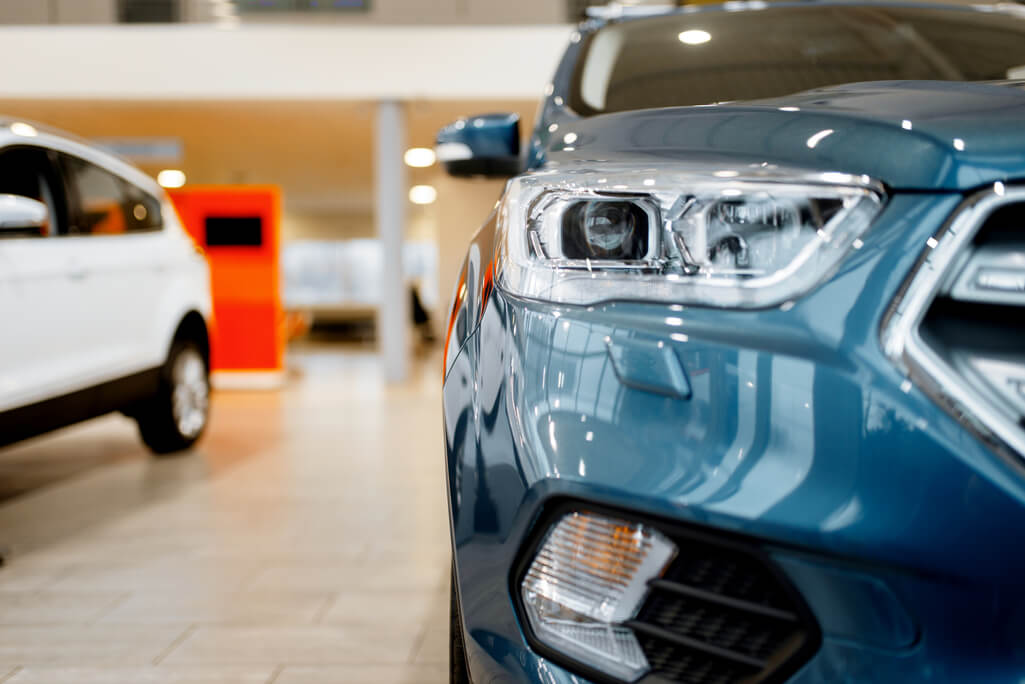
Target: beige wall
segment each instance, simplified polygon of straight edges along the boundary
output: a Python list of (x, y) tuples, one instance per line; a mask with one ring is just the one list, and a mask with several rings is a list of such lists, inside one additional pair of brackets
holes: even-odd
[(301, 240), (344, 240), (374, 237), (376, 232), (373, 215), (365, 212), (301, 212), (291, 211), (286, 208), (282, 216), (282, 236), (284, 241)]
[[(439, 293), (442, 304), (442, 314), (435, 317), (434, 324), (441, 326), (443, 321), (447, 322), (447, 309), (459, 273), (459, 269), (466, 254), (470, 238), (485, 222), (506, 183), (501, 180), (469, 179), (458, 179), (445, 176), (440, 178), (437, 183), (439, 198), (437, 203), (438, 221), (437, 225), (439, 245)], [(439, 326), (438, 333), (443, 334), (443, 330)]]
[[(369, 10), (365, 12), (353, 12), (289, 14), (273, 13), (243, 15), (243, 20), (249, 22), (283, 21), (320, 22), (330, 21), (356, 23), (419, 24), (541, 24), (564, 23), (567, 19), (566, 0), (430, 0), (371, 0)], [(193, 21), (210, 20), (213, 16), (211, 3), (207, 0), (185, 0), (186, 17)]]
[(0, 24), (34, 24), (63, 23), (74, 24), (113, 23), (117, 20), (116, 0), (0, 0)]
[[(407, 240), (437, 240), (439, 256), (439, 276), (438, 289), (440, 307), (433, 319), (437, 335), (443, 335), (448, 313), (447, 309), (459, 270), (467, 250), (470, 238), (483, 224), (504, 187), (503, 180), (457, 179), (446, 176), (440, 172), (430, 180), (440, 192), (437, 202), (426, 207), (410, 207)], [(282, 235), (285, 240), (344, 240), (375, 237), (376, 229), (372, 214), (345, 212), (300, 212), (286, 210), (282, 218)]]
[[(373, 214), (365, 211), (301, 211), (291, 210), (286, 206), (282, 216), (282, 237), (284, 241), (297, 240), (345, 240), (367, 238), (376, 237), (376, 227)], [(438, 206), (411, 207), (409, 211), (406, 239), (420, 241), (438, 239)]]
[(0, 23), (9, 24), (36, 24), (49, 23), (51, 19), (49, 6), (39, 0), (5, 0), (0, 3)]
[(101, 24), (112, 23), (117, 20), (117, 5), (116, 0), (57, 0), (56, 4), (57, 12), (57, 22), (64, 24)]
[[(399, 24), (551, 24), (567, 21), (566, 3), (562, 0), (447, 0), (372, 0), (370, 9), (366, 12), (340, 12), (336, 13), (244, 15), (244, 21), (257, 23), (271, 21), (332, 22)], [(117, 0), (0, 0), (0, 24), (36, 24), (57, 23), (70, 24), (113, 23), (117, 20)], [(210, 21), (215, 19), (215, 4), (209, 0), (182, 0), (182, 16), (189, 21)]]
[(431, 2), (420, 0), (373, 0), (366, 19), (375, 22), (402, 23), (408, 22), (417, 23), (527, 23), (531, 24), (560, 23), (566, 21), (565, 3), (557, 0), (517, 0), (513, 2), (502, 0), (435, 0)]

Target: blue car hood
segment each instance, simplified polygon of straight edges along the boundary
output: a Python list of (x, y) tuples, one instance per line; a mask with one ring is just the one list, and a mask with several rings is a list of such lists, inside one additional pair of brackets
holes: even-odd
[[(966, 190), (995, 182), (1025, 179), (1025, 80), (994, 83), (966, 83), (927, 81), (867, 82), (824, 88), (773, 99), (717, 105), (644, 110), (574, 119), (550, 139), (547, 160), (564, 162), (592, 160), (721, 162), (725, 165), (766, 163), (817, 171), (867, 175), (899, 190)], [(571, 128), (577, 137), (567, 144), (562, 132)]]

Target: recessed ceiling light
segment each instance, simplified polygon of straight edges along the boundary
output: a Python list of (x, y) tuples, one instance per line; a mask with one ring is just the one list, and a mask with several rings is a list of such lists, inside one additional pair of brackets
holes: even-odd
[(179, 188), (185, 185), (186, 180), (186, 176), (183, 171), (175, 169), (166, 169), (159, 172), (157, 177), (157, 181), (163, 188)]
[(434, 150), (427, 148), (417, 147), (408, 149), (404, 155), (404, 160), (407, 166), (418, 168), (426, 168), (431, 166), (435, 163), (436, 157)]
[(426, 205), (434, 203), (437, 198), (437, 190), (433, 186), (427, 185), (418, 185), (412, 187), (409, 192), (409, 199), (412, 203), (420, 205)]

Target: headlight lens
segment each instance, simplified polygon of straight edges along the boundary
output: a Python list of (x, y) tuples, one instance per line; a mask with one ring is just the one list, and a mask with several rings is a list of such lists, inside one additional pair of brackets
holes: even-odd
[(513, 294), (560, 303), (588, 304), (615, 299), (632, 299), (726, 307), (768, 307), (795, 299), (827, 278), (867, 229), (883, 204), (880, 193), (858, 184), (859, 178), (829, 173), (826, 180), (817, 183), (721, 179), (710, 173), (606, 168), (599, 171), (541, 172), (515, 178), (508, 186), (499, 214), (499, 283)]
[(562, 214), (560, 243), (562, 254), (569, 259), (582, 259), (624, 261), (643, 259), (649, 255), (651, 220), (647, 212), (637, 203), (621, 200), (606, 200), (597, 199), (571, 202)]

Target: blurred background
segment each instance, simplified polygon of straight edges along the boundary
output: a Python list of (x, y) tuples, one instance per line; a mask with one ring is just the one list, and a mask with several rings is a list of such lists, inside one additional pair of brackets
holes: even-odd
[[(538, 99), (566, 42), (570, 23), (584, 16), (583, 0), (441, 0), (427, 3), (416, 0), (2, 0), (0, 10), (0, 59), (24, 69), (8, 69), (0, 84), (0, 113), (61, 128), (119, 154), (168, 186), (271, 184), (280, 187), (283, 200), (280, 226), (283, 302), (287, 312), (302, 315), (299, 331), (309, 324), (355, 340), (372, 340), (377, 333), (374, 315), (382, 304), (379, 283), (384, 266), (416, 290), (437, 334), (466, 242), (499, 194), (502, 182), (456, 181), (444, 177), (431, 151), (436, 130), (459, 117), (494, 110), (520, 113), (524, 135), (529, 132)], [(403, 256), (382, 253), (376, 215), (374, 170), (382, 164), (374, 137), (380, 103), (398, 103), (401, 117), (389, 135), (401, 138), (403, 151), (401, 174), (404, 195), (376, 200), (404, 205)], [(391, 268), (401, 258), (403, 270)], [(405, 377), (400, 367), (391, 377)]]
[[(277, 212), (263, 224), (266, 249), (280, 269), (261, 264), (256, 285), (276, 284), (275, 317), (259, 328), (228, 318), (225, 290), (245, 290), (251, 283), (233, 280), (232, 251), (209, 247), (219, 342), (244, 356), (250, 347), (271, 345), (272, 362), (259, 382), (226, 382), (215, 361), (210, 426), (196, 447), (166, 460), (150, 456), (132, 419), (116, 413), (0, 448), (0, 683), (83, 682), (263, 683), (448, 681), (449, 550), (441, 436), (441, 351), (447, 304), (469, 241), (500, 195), (502, 181), (445, 177), (432, 152), (437, 130), (459, 118), (487, 112), (516, 112), (527, 137), (542, 93), (584, 7), (572, 0), (0, 0), (0, 118), (61, 129), (133, 163), (173, 193), (179, 212), (192, 199), (254, 196), (273, 199)], [(34, 333), (29, 321), (5, 321), (0, 346)]]

